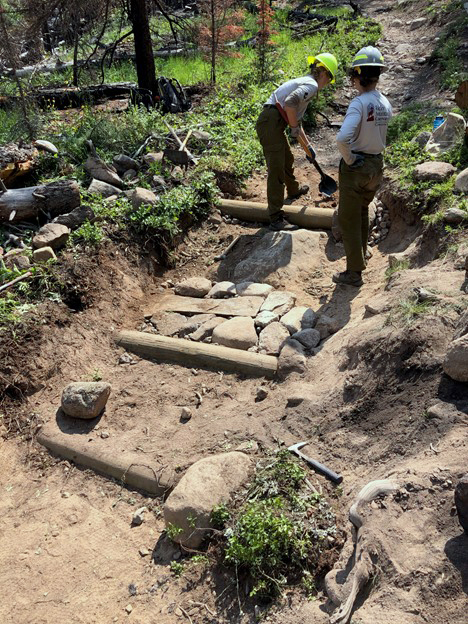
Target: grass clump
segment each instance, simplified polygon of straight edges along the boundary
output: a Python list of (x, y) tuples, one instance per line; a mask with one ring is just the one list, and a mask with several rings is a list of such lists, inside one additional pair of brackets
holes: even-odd
[(315, 580), (325, 566), (326, 552), (331, 546), (336, 534), (335, 517), (330, 507), (323, 497), (306, 484), (306, 469), (286, 450), (282, 450), (259, 462), (255, 476), (243, 501), (233, 509), (223, 506), (214, 510), (213, 519), (223, 530), (223, 550), (225, 563), (235, 568), (237, 574), (243, 574), (248, 577), (251, 588), (250, 595), (269, 600), (280, 595), (287, 584), (299, 584), (309, 593), (315, 585)]

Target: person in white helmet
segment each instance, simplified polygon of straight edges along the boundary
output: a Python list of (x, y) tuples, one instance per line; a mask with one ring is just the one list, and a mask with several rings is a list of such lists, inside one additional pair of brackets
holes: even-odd
[(294, 159), (285, 132), (286, 126), (290, 127), (291, 136), (299, 141), (305, 150), (308, 159), (315, 160), (315, 153), (301, 125), (301, 120), (309, 103), (318, 93), (323, 88), (334, 81), (338, 65), (336, 58), (327, 52), (308, 57), (308, 61), (310, 73), (305, 76), (287, 81), (275, 90), (264, 105), (256, 124), (257, 135), (262, 146), (268, 169), (267, 186), (267, 194), (270, 223), (270, 228), (276, 231), (297, 228), (286, 221), (283, 214), (284, 190), (286, 186), (289, 199), (295, 199), (308, 192), (309, 186), (300, 186), (294, 175)]
[(362, 272), (366, 266), (367, 241), (369, 232), (368, 207), (383, 180), (383, 152), (386, 146), (387, 127), (392, 114), (392, 108), (387, 98), (376, 89), (381, 72), (386, 70), (383, 56), (377, 48), (368, 46), (359, 51), (354, 58), (350, 73), (352, 85), (360, 93), (350, 103), (342, 126), (337, 136), (337, 144), (342, 157), (339, 170), (339, 199), (338, 218), (346, 254), (346, 271), (336, 273), (332, 278), (335, 283), (359, 286), (363, 285)]

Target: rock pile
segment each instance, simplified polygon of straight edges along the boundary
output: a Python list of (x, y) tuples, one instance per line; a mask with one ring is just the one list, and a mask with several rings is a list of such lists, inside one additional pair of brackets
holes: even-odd
[(375, 220), (369, 235), (369, 246), (374, 246), (384, 240), (388, 234), (390, 226), (390, 219), (389, 210), (379, 199), (375, 199), (370, 205), (374, 204), (375, 208)]
[[(204, 277), (193, 277), (176, 284), (167, 284), (178, 296), (198, 298), (204, 301), (213, 300), (212, 312), (207, 313), (181, 314), (177, 312), (167, 312), (157, 313), (147, 317), (145, 324), (139, 328), (143, 331), (207, 343), (211, 343), (253, 352), (277, 356), (286, 345), (303, 358), (306, 352), (313, 352), (322, 340), (338, 330), (338, 323), (328, 317), (318, 317), (314, 310), (306, 306), (296, 305), (296, 295), (290, 292), (275, 290), (269, 284), (250, 282), (233, 283), (225, 281), (213, 284)], [(215, 304), (221, 299), (229, 299), (231, 315), (217, 314)], [(245, 314), (246, 297), (255, 304), (250, 316)], [(236, 306), (238, 299), (238, 313)]]

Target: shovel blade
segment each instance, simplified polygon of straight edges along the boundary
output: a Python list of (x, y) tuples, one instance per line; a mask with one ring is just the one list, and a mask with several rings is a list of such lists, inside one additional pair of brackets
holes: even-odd
[(319, 191), (324, 195), (330, 197), (336, 192), (338, 188), (337, 184), (334, 179), (327, 175), (323, 175), (321, 180), (319, 184)]

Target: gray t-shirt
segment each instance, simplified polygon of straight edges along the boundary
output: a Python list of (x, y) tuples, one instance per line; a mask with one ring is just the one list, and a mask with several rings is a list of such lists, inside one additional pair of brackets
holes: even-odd
[(348, 166), (355, 162), (355, 155), (351, 152), (361, 152), (369, 154), (379, 154), (383, 152), (386, 146), (386, 136), (389, 121), (392, 115), (392, 108), (387, 98), (378, 91), (374, 90), (362, 94), (352, 100), (349, 106), (342, 126), (337, 136), (338, 148)]
[(296, 109), (298, 121), (302, 118), (310, 101), (318, 93), (318, 84), (312, 76), (308, 75), (287, 81), (275, 90), (265, 104), (276, 105), (277, 101), (284, 108), (285, 105)]

